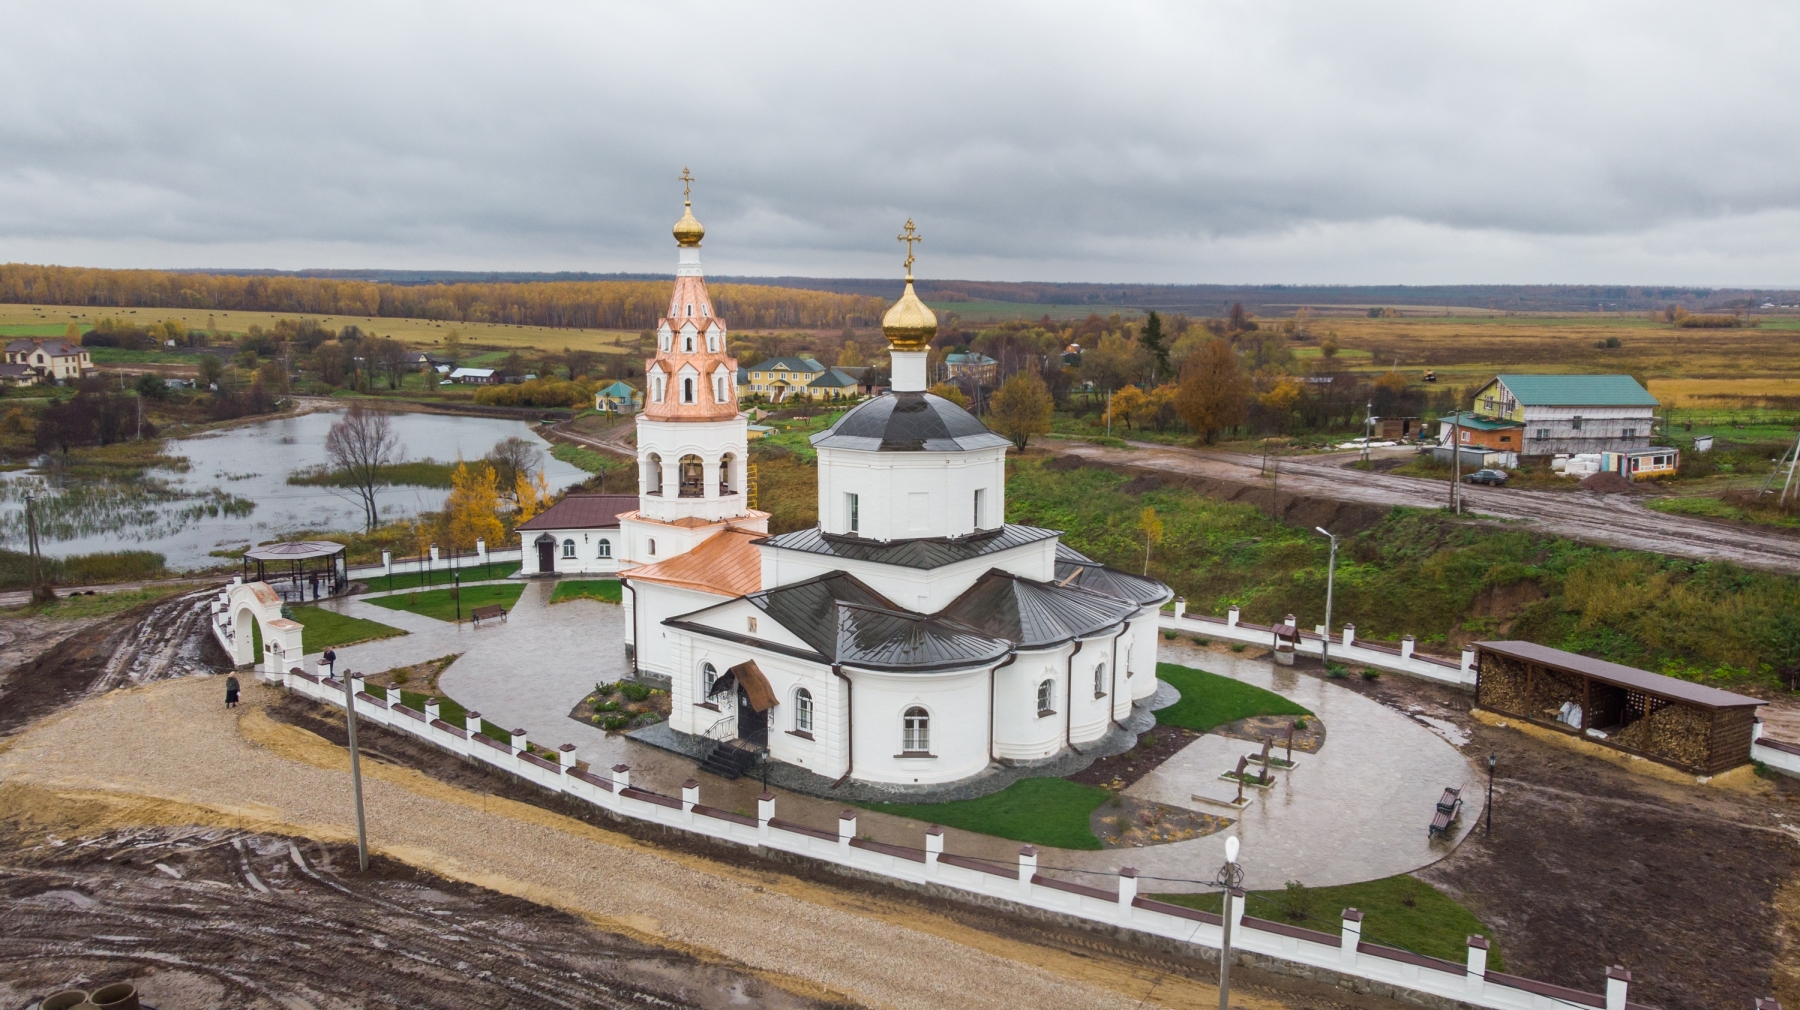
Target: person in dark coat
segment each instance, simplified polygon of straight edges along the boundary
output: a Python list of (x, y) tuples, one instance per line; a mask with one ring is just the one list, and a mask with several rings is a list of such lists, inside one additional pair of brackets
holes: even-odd
[(239, 699), (240, 685), (235, 675), (228, 675), (226, 683), (226, 706), (229, 708), (237, 705)]

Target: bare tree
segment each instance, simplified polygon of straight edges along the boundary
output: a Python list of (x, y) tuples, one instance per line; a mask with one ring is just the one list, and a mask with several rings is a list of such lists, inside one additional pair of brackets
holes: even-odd
[(333, 469), (354, 493), (365, 509), (366, 529), (372, 532), (377, 524), (376, 488), (384, 479), (383, 469), (401, 461), (402, 455), (397, 436), (393, 432), (389, 412), (366, 408), (361, 402), (353, 402), (343, 418), (333, 424), (325, 439), (326, 455)]
[(517, 436), (511, 436), (495, 444), (487, 456), (487, 462), (495, 469), (497, 484), (502, 495), (509, 498), (514, 496), (517, 479), (522, 473), (528, 482), (536, 470), (543, 465), (543, 453), (535, 444)]

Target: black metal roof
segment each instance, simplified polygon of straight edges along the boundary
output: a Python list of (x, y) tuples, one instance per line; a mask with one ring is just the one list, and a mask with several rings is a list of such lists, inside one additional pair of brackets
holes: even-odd
[(983, 633), (1012, 642), (1022, 649), (1045, 648), (1112, 628), (1138, 611), (1133, 602), (1079, 588), (1034, 581), (994, 568), (939, 613)]
[(847, 411), (831, 428), (810, 437), (813, 446), (871, 451), (962, 451), (1008, 446), (1011, 441), (987, 429), (978, 419), (952, 401), (929, 393), (913, 391), (884, 394)]
[(993, 662), (1012, 650), (1012, 643), (983, 634), (952, 619), (840, 602), (837, 609), (838, 629), (835, 662), (866, 668), (897, 670), (927, 670), (960, 668)]
[(1011, 549), (1058, 536), (1058, 531), (1028, 526), (1007, 524), (997, 529), (957, 538), (928, 538), (882, 541), (825, 533), (816, 527), (759, 539), (753, 543), (850, 560), (865, 561), (918, 569), (931, 569)]
[(1160, 581), (1108, 567), (1059, 542), (1055, 570), (1057, 584), (1073, 586), (1120, 599), (1131, 601), (1141, 606), (1164, 603), (1172, 594), (1172, 590)]

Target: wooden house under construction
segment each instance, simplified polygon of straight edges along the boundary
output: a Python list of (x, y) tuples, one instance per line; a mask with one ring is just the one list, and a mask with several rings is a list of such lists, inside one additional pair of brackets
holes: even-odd
[(1713, 775), (1750, 762), (1757, 699), (1524, 641), (1477, 642), (1477, 707), (1520, 718), (1701, 775)]

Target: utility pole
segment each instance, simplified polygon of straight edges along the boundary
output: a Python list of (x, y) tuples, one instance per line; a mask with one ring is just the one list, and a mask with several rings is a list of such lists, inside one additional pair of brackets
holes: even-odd
[(1112, 416), (1112, 408), (1113, 392), (1109, 389), (1107, 400), (1106, 416), (1107, 420), (1106, 425), (1106, 433), (1107, 437), (1111, 438)]
[(369, 865), (363, 797), (357, 736), (353, 674), (347, 671), (343, 681), (345, 695), (348, 747), (350, 758), (355, 807), (359, 866), (360, 870), (366, 872)]
[(1365, 411), (1365, 435), (1363, 441), (1363, 461), (1366, 465), (1370, 459), (1370, 442), (1372, 438), (1372, 401), (1367, 401)]
[(1452, 441), (1453, 465), (1453, 481), (1451, 491), (1451, 511), (1456, 515), (1460, 516), (1461, 512), (1460, 493), (1460, 460), (1461, 456), (1460, 441), (1460, 405), (1453, 415)]
[(1317, 531), (1330, 539), (1330, 553), (1328, 565), (1328, 584), (1325, 614), (1325, 630), (1322, 639), (1322, 662), (1329, 673), (1329, 645), (1331, 638), (1331, 623), (1335, 569), (1335, 558), (1338, 547), (1338, 538), (1321, 527), (1316, 527)]
[(1226, 840), (1226, 861), (1215, 879), (1215, 883), (1222, 887), (1222, 940), (1220, 954), (1219, 1010), (1229, 1010), (1229, 972), (1234, 906), (1239, 899), (1236, 893), (1244, 878), (1243, 869), (1236, 863), (1240, 845), (1240, 839), (1234, 835)]

